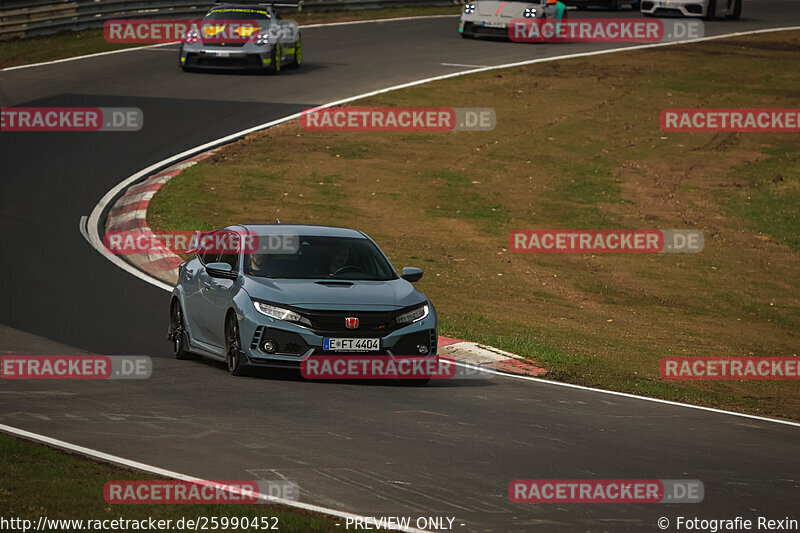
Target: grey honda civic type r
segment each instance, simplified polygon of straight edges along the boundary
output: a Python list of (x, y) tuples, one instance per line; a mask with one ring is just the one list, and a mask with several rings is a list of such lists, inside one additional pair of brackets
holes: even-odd
[(201, 248), (195, 256), (180, 265), (178, 281), (171, 296), (169, 337), (175, 358), (183, 359), (195, 354), (225, 362), (233, 375), (242, 375), (248, 368), (257, 366), (298, 368), (306, 358), (321, 355), (349, 355), (437, 357), (438, 330), (436, 312), (427, 297), (412, 286), (424, 274), (420, 268), (405, 267), (400, 276), (376, 243), (362, 232), (352, 229), (323, 226), (271, 224), (230, 226), (214, 233), (217, 242), (237, 242), (235, 249)]

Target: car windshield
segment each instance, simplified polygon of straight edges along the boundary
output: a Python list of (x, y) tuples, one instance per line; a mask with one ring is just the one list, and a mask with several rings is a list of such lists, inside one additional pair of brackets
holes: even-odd
[(275, 235), (259, 236), (259, 251), (267, 249), (267, 253), (253, 253), (245, 255), (244, 270), (247, 275), (258, 277), (296, 279), (332, 279), (385, 281), (398, 278), (390, 264), (374, 243), (367, 239), (317, 236), (305, 236), (295, 237), (291, 247), (283, 250), (277, 249), (269, 243), (279, 242)]
[(261, 21), (270, 19), (270, 13), (265, 10), (261, 10), (238, 8), (223, 8), (210, 11), (204, 18), (204, 20), (257, 20)]

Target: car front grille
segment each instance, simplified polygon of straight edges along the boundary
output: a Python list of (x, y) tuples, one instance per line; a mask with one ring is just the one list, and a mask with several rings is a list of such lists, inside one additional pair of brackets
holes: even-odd
[(508, 38), (508, 29), (504, 28), (486, 27), (478, 24), (470, 23), (469, 22), (469, 26), (465, 25), (464, 30), (465, 33), (469, 33), (477, 35), (482, 35), (494, 37), (504, 37)]
[(259, 68), (263, 66), (259, 55), (247, 55), (223, 58), (202, 54), (189, 53), (186, 58), (185, 66), (204, 67), (229, 67), (252, 68)]
[(667, 15), (672, 16), (678, 16), (682, 15), (681, 9), (671, 8), (660, 8), (660, 7), (655, 10), (654, 14), (658, 16), (663, 16)]
[[(353, 337), (383, 335), (397, 328), (393, 320), (396, 313), (392, 312), (367, 312), (355, 311), (351, 312), (331, 311), (302, 311), (303, 315), (311, 321), (311, 329), (320, 334), (346, 334)], [(346, 318), (357, 318), (359, 323), (357, 328), (346, 328)]]

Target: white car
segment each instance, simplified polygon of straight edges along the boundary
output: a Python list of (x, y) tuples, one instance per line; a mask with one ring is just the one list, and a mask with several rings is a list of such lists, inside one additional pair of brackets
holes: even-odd
[(707, 20), (724, 17), (737, 20), (741, 17), (742, 5), (743, 0), (641, 0), (640, 11), (646, 15), (660, 16), (665, 15), (680, 15), (688, 17), (701, 17)]
[(547, 19), (547, 11), (553, 11), (556, 7), (548, 8), (544, 3), (524, 1), (468, 0), (462, 11), (460, 20), (459, 31), (462, 37), (469, 38), (480, 36), (504, 38), (508, 39), (508, 24), (515, 19)]

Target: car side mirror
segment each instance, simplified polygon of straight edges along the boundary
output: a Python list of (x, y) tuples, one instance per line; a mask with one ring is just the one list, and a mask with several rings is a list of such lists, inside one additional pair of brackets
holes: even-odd
[(419, 281), (422, 277), (424, 272), (422, 269), (414, 267), (404, 267), (402, 270), (402, 278), (412, 283)]
[(216, 263), (211, 263), (205, 266), (208, 275), (215, 278), (232, 279), (236, 278), (236, 274), (233, 270), (230, 264), (223, 262), (214, 262)]

